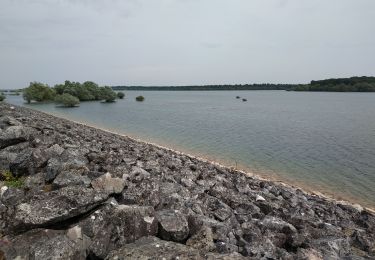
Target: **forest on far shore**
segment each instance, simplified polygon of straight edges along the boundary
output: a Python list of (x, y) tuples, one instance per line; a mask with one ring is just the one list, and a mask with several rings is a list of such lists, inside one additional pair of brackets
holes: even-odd
[(325, 80), (311, 81), (311, 83), (306, 85), (299, 85), (296, 87), (292, 88), (292, 90), (299, 91), (321, 91), (344, 92), (375, 92), (375, 77), (352, 77), (350, 78), (327, 79)]
[(375, 92), (375, 77), (368, 77), (364, 76), (360, 77), (342, 78), (313, 81), (309, 84), (248, 84), (204, 85), (178, 86), (113, 86), (113, 90), (127, 90), (150, 91), (207, 91), (230, 90), (276, 90), (299, 91), (320, 91), (343, 92)]
[[(150, 91), (209, 91), (232, 90), (275, 90), (298, 91), (314, 91), (337, 92), (375, 92), (375, 77), (369, 77), (363, 76), (361, 77), (339, 78), (320, 80), (314, 80), (307, 84), (271, 84), (267, 83), (261, 84), (241, 84), (209, 85), (174, 86), (123, 86), (99, 87), (96, 83), (89, 81), (82, 83), (66, 81), (64, 84), (59, 84), (52, 88), (55, 93), (52, 94), (59, 94), (68, 93), (76, 97), (81, 101), (90, 100), (97, 100), (104, 99), (107, 101), (114, 101), (116, 95), (110, 90), (119, 91), (123, 90)], [(7, 95), (18, 95), (29, 88), (24, 89), (10, 90), (0, 90), (0, 95), (2, 91)], [(33, 98), (26, 94), (25, 99), (28, 101)], [(29, 85), (39, 85), (42, 83), (36, 83), (34, 82)], [(2, 98), (6, 98), (3, 94)]]

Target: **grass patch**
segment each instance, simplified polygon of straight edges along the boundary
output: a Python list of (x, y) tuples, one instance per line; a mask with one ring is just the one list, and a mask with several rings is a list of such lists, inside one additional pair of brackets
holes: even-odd
[(16, 177), (9, 171), (1, 171), (0, 176), (0, 180), (4, 181), (4, 184), (9, 187), (18, 188), (22, 188), (24, 185), (24, 178), (20, 177)]

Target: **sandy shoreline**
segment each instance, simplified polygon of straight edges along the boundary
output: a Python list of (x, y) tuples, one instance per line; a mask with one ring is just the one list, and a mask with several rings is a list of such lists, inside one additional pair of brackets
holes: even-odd
[(241, 165), (237, 165), (237, 167), (231, 166), (227, 164), (216, 159), (210, 159), (208, 155), (201, 155), (197, 156), (189, 152), (183, 151), (169, 147), (166, 145), (162, 145), (154, 142), (148, 141), (136, 136), (119, 132), (114, 129), (109, 128), (105, 128), (95, 125), (91, 124), (88, 122), (74, 120), (66, 118), (61, 114), (56, 114), (38, 110), (32, 108), (26, 107), (28, 109), (34, 110), (41, 113), (61, 119), (64, 119), (86, 127), (97, 129), (109, 133), (128, 138), (134, 141), (147, 144), (173, 152), (180, 155), (183, 155), (224, 168), (233, 170), (233, 169), (240, 173), (246, 174), (246, 175), (262, 181), (268, 181), (291, 188), (301, 190), (305, 193), (312, 195), (318, 196), (330, 201), (342, 204), (351, 205), (356, 207), (359, 206), (371, 212), (375, 213), (375, 208), (362, 205), (360, 202), (351, 199), (343, 198), (338, 199), (334, 193), (330, 193), (323, 191), (309, 189), (302, 183), (291, 183), (283, 180), (277, 179), (277, 175), (273, 176), (269, 176), (265, 177), (258, 173), (255, 173), (250, 169)]

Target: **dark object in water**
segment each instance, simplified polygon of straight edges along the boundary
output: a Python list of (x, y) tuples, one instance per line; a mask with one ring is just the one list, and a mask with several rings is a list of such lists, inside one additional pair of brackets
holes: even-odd
[(240, 96), (236, 96), (236, 99), (240, 99)]
[(248, 100), (244, 98), (243, 97), (242, 101), (245, 102)]

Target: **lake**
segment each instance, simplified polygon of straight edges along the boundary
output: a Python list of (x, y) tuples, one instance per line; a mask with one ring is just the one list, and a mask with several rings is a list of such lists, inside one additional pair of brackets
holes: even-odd
[[(263, 177), (278, 180), (298, 186), (310, 191), (318, 191), (338, 199), (344, 199), (370, 207), (375, 208), (375, 93), (342, 93), (263, 91), (127, 91), (125, 99), (109, 104), (97, 102), (82, 102), (79, 108), (65, 108), (57, 107), (53, 104), (24, 104), (21, 96), (8, 96), (6, 102), (26, 106), (62, 117), (125, 134), (185, 152), (220, 162), (229, 166), (235, 166)], [(139, 95), (145, 96), (145, 102), (136, 102), (135, 97)], [(247, 98), (247, 103), (235, 97)]]

